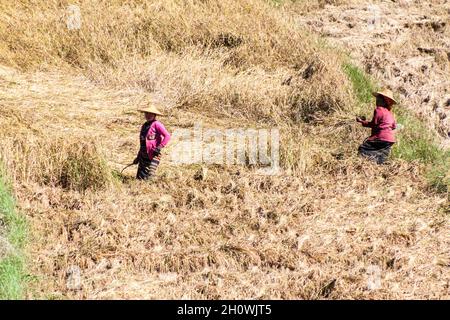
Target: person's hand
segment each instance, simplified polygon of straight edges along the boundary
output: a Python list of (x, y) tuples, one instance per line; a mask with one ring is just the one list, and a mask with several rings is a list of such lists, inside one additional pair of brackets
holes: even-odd
[(139, 157), (136, 157), (133, 161), (133, 165), (135, 165), (139, 163)]
[(153, 151), (153, 156), (155, 156), (155, 157), (160, 155), (161, 151), (161, 149), (162, 148), (158, 147)]
[(357, 116), (356, 119), (357, 122), (362, 123), (367, 119), (363, 116), (361, 117)]

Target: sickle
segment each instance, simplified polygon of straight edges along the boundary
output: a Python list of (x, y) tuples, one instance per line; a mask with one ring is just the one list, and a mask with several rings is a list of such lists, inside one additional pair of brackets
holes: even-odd
[(132, 163), (126, 166), (121, 170), (121, 174), (122, 174), (124, 170), (133, 165), (135, 164)]

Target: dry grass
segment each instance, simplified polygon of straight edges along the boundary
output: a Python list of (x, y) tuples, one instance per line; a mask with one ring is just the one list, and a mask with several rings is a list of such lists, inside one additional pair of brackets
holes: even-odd
[[(447, 103), (450, 98), (450, 39), (449, 2), (444, 0), (424, 1), (399, 1), (395, 3), (387, 1), (377, 1), (347, 4), (340, 7), (329, 6), (318, 11), (305, 12), (303, 19), (299, 19), (299, 23), (326, 37), (332, 44), (342, 46), (348, 49), (352, 58), (359, 62), (360, 67), (373, 76), (381, 85), (390, 87), (396, 92), (402, 104), (417, 115), (431, 128), (439, 133), (443, 138), (447, 138), (450, 131), (450, 110)], [(442, 139), (443, 144), (448, 148), (450, 139)]]
[(109, 170), (104, 159), (99, 153), (94, 142), (88, 138), (72, 141), (66, 137), (37, 137), (34, 135), (25, 135), (6, 138), (2, 137), (7, 142), (2, 145), (4, 149), (2, 156), (11, 173), (14, 180), (26, 183), (35, 182), (53, 186), (60, 186), (67, 189), (73, 189), (83, 191), (92, 188), (96, 189), (103, 187), (112, 181), (110, 168)]
[[(448, 242), (444, 240), (448, 230), (445, 216), (434, 213), (436, 205), (444, 203), (442, 198), (430, 196), (421, 190), (421, 180), (410, 166), (396, 166), (385, 169), (382, 177), (374, 179), (370, 169), (362, 172), (362, 163), (354, 169), (346, 163), (334, 173), (336, 181), (312, 176), (301, 179), (292, 176), (256, 178), (249, 170), (213, 170), (206, 181), (194, 181), (193, 172), (164, 170), (160, 179), (153, 185), (132, 183), (121, 188), (83, 196), (58, 189), (34, 188), (33, 201), (23, 199), (36, 225), (50, 233), (37, 239), (35, 257), (40, 274), (47, 275), (41, 283), (46, 293), (53, 292), (75, 298), (143, 297), (148, 298), (286, 298), (445, 298), (448, 280), (445, 276)], [(83, 289), (78, 292), (65, 289), (67, 270), (72, 264), (82, 269)], [(367, 289), (367, 269), (374, 264), (382, 270), (382, 289), (373, 291)], [(336, 286), (328, 296), (321, 295), (321, 288), (336, 278)]]
[[(248, 0), (244, 1), (215, 1), (211, 2), (193, 1), (156, 1), (152, 3), (142, 3), (134, 2), (122, 5), (118, 2), (103, 1), (79, 3), (83, 19), (81, 30), (68, 30), (62, 16), (65, 8), (56, 2), (38, 2), (32, 9), (26, 1), (13, 4), (2, 2), (4, 21), (0, 28), (0, 34), (5, 40), (1, 62), (26, 70), (40, 68), (48, 64), (81, 68), (91, 79), (109, 85), (141, 86), (159, 100), (172, 107), (195, 108), (204, 111), (218, 111), (223, 115), (233, 115), (237, 112), (250, 118), (267, 120), (276, 118), (279, 110), (285, 111), (285, 117), (304, 116), (306, 111), (328, 111), (341, 108), (352, 101), (348, 81), (340, 66), (341, 60), (336, 52), (322, 47), (318, 41), (298, 27), (293, 16), (287, 11), (277, 10), (262, 1)], [(337, 82), (343, 86), (339, 92), (333, 90)]]
[[(375, 298), (449, 298), (447, 197), (429, 192), (419, 164), (393, 160), (381, 169), (353, 155), (365, 132), (353, 122), (356, 98), (342, 66), (343, 56), (300, 28), (288, 5), (276, 8), (259, 0), (237, 1), (156, 1), (149, 3), (110, 1), (82, 2), (83, 29), (68, 32), (61, 17), (64, 7), (56, 2), (1, 2), (0, 36), (4, 39), (1, 62), (9, 66), (0, 68), (0, 154), (9, 170), (21, 210), (26, 213), (33, 231), (28, 248), (33, 263), (29, 266), (38, 279), (28, 292), (30, 298), (255, 298), (310, 299)], [(142, 119), (132, 111), (141, 100), (150, 97), (163, 102), (169, 115), (164, 122), (170, 131), (202, 121), (205, 127), (280, 127), (282, 175), (258, 176), (254, 167), (210, 165), (205, 179), (195, 179), (199, 165), (177, 166), (168, 157), (177, 139), (165, 151), (157, 179), (151, 183), (134, 182), (132, 169), (122, 176), (117, 171), (132, 160), (138, 147), (137, 135)], [(372, 266), (380, 269), (382, 287), (374, 291), (367, 288)], [(73, 266), (80, 268), (82, 285), (79, 289), (66, 286)]]

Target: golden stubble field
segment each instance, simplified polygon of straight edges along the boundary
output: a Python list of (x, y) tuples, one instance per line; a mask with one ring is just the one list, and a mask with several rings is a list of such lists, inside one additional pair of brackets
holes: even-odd
[[(308, 34), (297, 21), (297, 10), (320, 10), (324, 5), (274, 8), (258, 0), (235, 2), (231, 1), (209, 2), (188, 1), (181, 5), (174, 1), (132, 2), (80, 2), (84, 27), (72, 33), (64, 29), (64, 4), (57, 2), (18, 2), (15, 7), (3, 0), (0, 29), (3, 39), (0, 79), (0, 132), (1, 157), (13, 182), (20, 210), (26, 215), (32, 230), (27, 248), (29, 269), (34, 278), (28, 291), (28, 298), (73, 298), (78, 299), (141, 298), (234, 299), (238, 298), (317, 299), (449, 298), (449, 245), (448, 196), (432, 192), (427, 186), (420, 163), (395, 160), (380, 168), (356, 157), (355, 150), (367, 133), (353, 122), (354, 113), (359, 110), (350, 83), (340, 67), (344, 54), (323, 44), (314, 34)], [(150, 98), (163, 104), (168, 115), (162, 119), (170, 132), (201, 122), (205, 128), (279, 128), (281, 135), (281, 174), (273, 176), (258, 175), (255, 166), (177, 165), (170, 156), (178, 138), (164, 152), (157, 179), (150, 183), (134, 182), (134, 168), (119, 174), (120, 170), (133, 159), (138, 147), (138, 131), (143, 119), (134, 111), (137, 104)], [(337, 8), (349, 4), (336, 2)]]

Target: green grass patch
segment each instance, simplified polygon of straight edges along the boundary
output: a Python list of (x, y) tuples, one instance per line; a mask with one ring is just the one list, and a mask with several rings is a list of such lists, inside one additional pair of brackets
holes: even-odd
[(0, 224), (2, 227), (2, 232), (0, 235), (6, 239), (8, 245), (4, 250), (6, 254), (0, 261), (0, 300), (11, 299), (20, 299), (24, 298), (25, 284), (26, 280), (25, 265), (25, 261), (23, 253), (23, 248), (26, 240), (27, 230), (27, 225), (24, 217), (17, 212), (14, 199), (11, 194), (11, 191), (5, 179), (4, 171), (0, 169)]
[(397, 123), (405, 126), (397, 132), (397, 142), (393, 150), (394, 157), (408, 161), (412, 161), (417, 160), (423, 163), (430, 164), (441, 160), (444, 156), (444, 152), (438, 146), (437, 136), (433, 134), (431, 130), (427, 128), (425, 124), (409, 111), (401, 106), (397, 106), (394, 111)]
[(24, 298), (24, 290), (25, 274), (23, 257), (16, 255), (10, 255), (4, 259), (0, 263), (0, 300), (18, 300)]
[(449, 193), (450, 189), (450, 151), (446, 151), (448, 152), (443, 153), (441, 157), (432, 164), (426, 174), (430, 187), (435, 191), (439, 193)]
[(448, 193), (450, 188), (450, 151), (446, 151), (438, 146), (438, 137), (418, 118), (406, 109), (398, 106), (395, 111), (397, 123), (401, 124), (404, 126), (397, 134), (397, 142), (394, 146), (393, 151), (394, 158), (405, 160), (409, 162), (416, 161), (427, 165), (427, 169), (425, 173), (429, 185), (432, 190), (441, 193)]
[(374, 83), (365, 72), (358, 67), (352, 64), (347, 62), (343, 66), (344, 71), (347, 75), (352, 84), (354, 93), (361, 104), (366, 104), (371, 102), (373, 98), (372, 92), (376, 91), (377, 87)]

